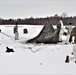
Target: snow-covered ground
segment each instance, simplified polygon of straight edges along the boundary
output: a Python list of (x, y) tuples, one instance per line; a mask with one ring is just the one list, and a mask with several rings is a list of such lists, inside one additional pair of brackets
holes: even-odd
[[(11, 36), (9, 37), (1, 33), (0, 34), (0, 74), (76, 74), (76, 63), (74, 63), (74, 60), (72, 60), (68, 63), (65, 63), (65, 59), (68, 54), (71, 57), (73, 57), (73, 55), (71, 55), (73, 48), (73, 44), (64, 45), (65, 41), (66, 37), (64, 36), (63, 35), (63, 40), (64, 42), (56, 44), (24, 44), (24, 40), (25, 41), (38, 35), (41, 30), (43, 26), (27, 25), (20, 25), (19, 28), (19, 37), (20, 37), (18, 41), (16, 41), (14, 40), (13, 27), (12, 25), (8, 26), (10, 25), (5, 26), (7, 25), (2, 26), (1, 24), (0, 28), (3, 33), (7, 34)], [(15, 52), (13, 53), (5, 53), (7, 45), (9, 48), (13, 48)], [(27, 28), (28, 30), (28, 34), (23, 34), (23, 29), (24, 29)]]

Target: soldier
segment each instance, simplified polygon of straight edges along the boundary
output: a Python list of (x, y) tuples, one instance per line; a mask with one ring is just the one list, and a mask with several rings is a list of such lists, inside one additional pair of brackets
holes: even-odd
[(71, 23), (69, 23), (69, 25), (67, 29), (68, 30), (66, 39), (66, 43), (64, 44), (68, 44), (69, 42), (70, 37), (71, 33), (71, 32), (73, 28)]
[(69, 42), (72, 42), (72, 37), (74, 37), (73, 41), (74, 39), (74, 43), (76, 43), (76, 26), (72, 29)]
[(19, 36), (18, 29), (18, 24), (16, 22), (16, 25), (15, 25), (13, 30), (15, 35), (15, 40), (19, 40)]
[(59, 41), (62, 42), (62, 36), (64, 32), (64, 28), (62, 20), (60, 20), (58, 24), (59, 25), (60, 23), (61, 26), (59, 36)]

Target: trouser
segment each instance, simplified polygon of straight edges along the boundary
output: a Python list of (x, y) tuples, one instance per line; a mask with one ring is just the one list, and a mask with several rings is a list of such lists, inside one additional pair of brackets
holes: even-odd
[(75, 60), (76, 62), (76, 44), (74, 44), (73, 47), (73, 52)]
[(70, 34), (68, 34), (66, 38), (66, 43), (69, 43)]
[(19, 36), (18, 32), (15, 32), (15, 40), (18, 40), (19, 38)]
[(59, 34), (59, 41), (62, 41), (62, 35), (64, 34)]

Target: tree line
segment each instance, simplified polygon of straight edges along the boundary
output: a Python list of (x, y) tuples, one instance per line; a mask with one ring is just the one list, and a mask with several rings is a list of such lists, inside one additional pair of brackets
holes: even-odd
[(21, 18), (15, 19), (4, 19), (0, 18), (0, 25), (12, 25), (16, 23), (24, 25), (22, 24), (26, 25), (24, 24), (37, 25), (43, 25), (49, 20), (53, 25), (57, 25), (60, 20), (62, 20), (64, 24), (65, 25), (69, 25), (70, 22), (72, 25), (76, 25), (76, 17), (75, 16), (73, 17), (60, 17), (56, 15), (54, 16), (42, 18), (33, 18), (33, 17), (22, 19)]

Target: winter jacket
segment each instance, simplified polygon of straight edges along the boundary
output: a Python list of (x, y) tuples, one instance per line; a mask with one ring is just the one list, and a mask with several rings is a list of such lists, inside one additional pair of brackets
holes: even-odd
[(18, 32), (18, 28), (19, 27), (15, 26), (13, 31), (15, 32), (13, 33)]
[(68, 34), (71, 34), (71, 32), (73, 28), (71, 25), (69, 26), (68, 27)]

